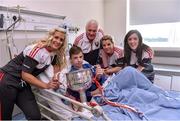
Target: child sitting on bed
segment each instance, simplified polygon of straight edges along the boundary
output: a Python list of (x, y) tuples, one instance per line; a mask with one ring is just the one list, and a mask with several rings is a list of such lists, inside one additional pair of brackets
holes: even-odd
[[(93, 74), (94, 77), (96, 74), (97, 79), (101, 85), (105, 82), (106, 78), (103, 74), (103, 69), (101, 69), (100, 65), (96, 65), (96, 69), (92, 67), (93, 66), (88, 63), (83, 64), (83, 62), (84, 58), (83, 53), (80, 47), (74, 46), (70, 49), (69, 53), (71, 64), (72, 65), (71, 68), (70, 72), (73, 71), (81, 69), (85, 69), (90, 68)], [(91, 100), (92, 96), (96, 94), (98, 91), (97, 87), (95, 83), (92, 83), (91, 87), (86, 90), (85, 89), (86, 96), (88, 103)], [(74, 91), (69, 88), (68, 87), (67, 91), (69, 95), (73, 96), (76, 100), (80, 100), (80, 95), (78, 91)]]

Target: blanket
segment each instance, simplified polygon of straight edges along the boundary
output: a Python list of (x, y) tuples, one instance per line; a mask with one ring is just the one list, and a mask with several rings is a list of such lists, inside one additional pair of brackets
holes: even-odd
[[(159, 87), (151, 83), (142, 73), (131, 67), (127, 67), (122, 70), (115, 76), (112, 79), (109, 83), (104, 90), (104, 96), (111, 101), (116, 102), (123, 104), (125, 104), (135, 108), (139, 111), (144, 113), (140, 115), (129, 110), (117, 107), (113, 107), (109, 105), (103, 105), (102, 107), (105, 112), (106, 115), (113, 120), (140, 120), (149, 121), (154, 120), (152, 121), (169, 120), (180, 120), (180, 93), (176, 92), (166, 91)], [(102, 104), (104, 103), (102, 98), (100, 97), (95, 97), (96, 101)], [(101, 118), (93, 118), (96, 120), (103, 119)]]

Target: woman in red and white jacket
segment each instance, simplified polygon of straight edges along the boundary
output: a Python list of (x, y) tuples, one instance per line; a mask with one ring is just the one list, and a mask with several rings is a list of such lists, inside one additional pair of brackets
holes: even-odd
[(104, 72), (109, 75), (114, 74), (112, 73), (117, 73), (118, 71), (122, 69), (123, 63), (123, 58), (124, 54), (123, 53), (123, 49), (117, 46), (115, 46), (113, 40), (111, 36), (107, 35), (106, 35), (102, 37), (101, 42), (101, 49), (99, 55), (99, 63), (101, 66), (101, 67), (105, 69)]
[(30, 84), (31, 84), (39, 88), (48, 89), (55, 89), (59, 87), (59, 82), (52, 79), (47, 83), (44, 82), (40, 80), (35, 76), (39, 75), (42, 71), (43, 73), (47, 67), (52, 64), (53, 61), (56, 54), (56, 59), (55, 64), (59, 66), (60, 68), (64, 63), (65, 65), (65, 58), (66, 40), (66, 34), (64, 30), (62, 29), (53, 29), (53, 30), (49, 32), (48, 36), (45, 40), (46, 45), (42, 48), (37, 47), (37, 45), (30, 45), (25, 48), (20, 54), (13, 59), (9, 61), (6, 65), (1, 68), (0, 69), (0, 119), (5, 120), (10, 120), (12, 119), (12, 115), (14, 104), (18, 104), (16, 105), (23, 111), (25, 115), (27, 120), (40, 120), (41, 118), (40, 112), (33, 93), (32, 92)]

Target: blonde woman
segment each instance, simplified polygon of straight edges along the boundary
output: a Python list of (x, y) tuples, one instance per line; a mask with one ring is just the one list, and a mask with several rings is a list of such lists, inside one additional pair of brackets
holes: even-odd
[(12, 118), (12, 113), (14, 105), (15, 104), (23, 111), (25, 115), (27, 120), (37, 120), (41, 119), (41, 117), (39, 109), (33, 94), (31, 90), (31, 88), (30, 84), (31, 84), (39, 88), (46, 89), (55, 89), (59, 87), (59, 81), (49, 80), (48, 84), (38, 79), (36, 76), (42, 72), (50, 65), (51, 65), (53, 59), (55, 55), (57, 56), (56, 61), (57, 68), (61, 68), (65, 63), (65, 58), (66, 40), (66, 34), (64, 30), (58, 29), (53, 29), (53, 30), (49, 32), (48, 36), (45, 40), (45, 45), (43, 48), (39, 48), (35, 45), (30, 45), (25, 48), (18, 56), (8, 62), (4, 67), (0, 68), (0, 115), (2, 120), (11, 120)]

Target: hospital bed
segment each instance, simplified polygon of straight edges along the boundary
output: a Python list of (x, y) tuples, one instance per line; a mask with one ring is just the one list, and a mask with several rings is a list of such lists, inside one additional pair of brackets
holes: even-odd
[[(90, 106), (85, 103), (81, 103), (66, 96), (64, 96), (67, 88), (67, 82), (66, 73), (69, 72), (69, 67), (68, 67), (64, 69), (59, 73), (58, 72), (56, 76), (60, 76), (59, 77), (61, 84), (59, 89), (55, 91), (56, 90), (48, 89), (36, 89), (36, 91), (34, 91), (38, 101), (38, 105), (43, 109), (42, 113), (42, 117), (43, 116), (49, 119), (52, 115), (56, 115), (55, 118), (66, 120), (70, 120), (73, 118), (82, 118), (88, 120), (92, 120), (93, 117), (102, 117), (102, 119), (106, 120), (110, 120), (105, 114), (102, 108), (96, 103), (96, 106)], [(41, 80), (47, 83), (52, 77), (53, 75), (53, 68), (51, 65), (45, 72), (39, 75), (40, 80)], [(82, 112), (78, 111), (78, 112), (73, 110), (71, 107), (64, 104), (66, 102), (71, 103), (77, 106), (79, 106), (83, 107), (83, 111)], [(49, 117), (45, 112), (49, 111), (51, 115)], [(70, 65), (69, 63), (68, 65)], [(45, 102), (47, 103), (44, 103)]]
[[(61, 98), (69, 101), (85, 108), (88, 110), (92, 111), (93, 117), (88, 117), (88, 115), (84, 115), (79, 113), (81, 112), (77, 112), (67, 109), (67, 110), (81, 117), (83, 117), (78, 119), (79, 120), (143, 120), (147, 121), (156, 120), (180, 120), (180, 93), (178, 92), (165, 91), (161, 88), (148, 82), (148, 81), (144, 76), (140, 74), (140, 76), (135, 78), (134, 78), (137, 73), (140, 73), (135, 70), (130, 68), (126, 69), (125, 69), (112, 79), (112, 80), (117, 83), (112, 83), (110, 82), (106, 89), (107, 93), (105, 96), (107, 96), (109, 100), (111, 100), (121, 104), (126, 104), (136, 108), (140, 112), (142, 112), (142, 114), (138, 114), (124, 108), (120, 108), (116, 106), (114, 107), (110, 105), (100, 105), (102, 106), (97, 109), (95, 107), (91, 107), (83, 104), (79, 102), (75, 101), (51, 90), (44, 90), (48, 93), (59, 98)], [(43, 110), (41, 111), (42, 115), (43, 116), (50, 120), (51, 120), (55, 118), (50, 115), (46, 114), (47, 110), (53, 113), (58, 116), (58, 113), (53, 111), (53, 110), (46, 105), (40, 104), (44, 101), (38, 101), (38, 103)], [(49, 100), (52, 98), (47, 98), (42, 96), (37, 90), (34, 94), (38, 97), (55, 104), (54, 100)], [(132, 77), (135, 79), (131, 80), (127, 80), (127, 83), (124, 83), (125, 78), (130, 78), (128, 77)], [(101, 100), (95, 100), (100, 104)], [(129, 73), (130, 74), (126, 77), (125, 73)], [(137, 84), (137, 87), (133, 86)], [(61, 108), (63, 107), (59, 105)], [(99, 113), (99, 115), (95, 114)]]
[[(80, 106), (90, 111), (94, 116), (98, 117), (102, 116), (103, 119), (107, 121), (111, 121), (110, 120), (105, 114), (103, 111), (103, 110), (100, 106), (92, 107), (89, 106), (81, 103), (77, 101), (73, 100), (72, 99), (55, 92), (48, 90), (44, 90), (48, 93), (54, 96), (57, 96), (58, 98), (66, 100), (72, 103)], [(64, 107), (53, 100), (48, 98), (47, 97), (42, 95), (38, 92), (35, 92), (35, 95), (39, 97), (37, 98), (40, 98), (45, 99), (43, 100), (54, 104), (60, 107), (62, 108), (60, 109), (64, 109), (77, 115), (76, 117), (79, 117), (79, 119), (89, 120), (93, 120), (92, 117), (88, 117), (90, 116), (83, 114), (85, 113), (77, 112), (68, 108)], [(67, 119), (63, 117), (62, 118), (60, 114), (59, 116), (59, 113), (53, 110), (49, 107), (47, 105), (43, 104), (42, 100), (40, 101), (38, 101), (38, 105), (40, 106), (42, 111), (41, 112), (42, 116), (50, 120), (54, 120), (56, 119), (52, 119), (53, 115), (55, 115), (59, 117), (61, 117), (61, 119), (66, 120), (67, 120)], [(49, 113), (45, 112), (47, 111), (51, 112)], [(43, 111), (42, 109), (43, 107)], [(51, 115), (48, 115), (49, 114)]]

